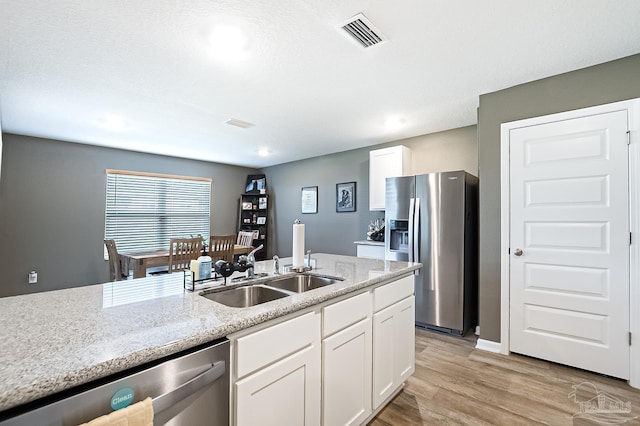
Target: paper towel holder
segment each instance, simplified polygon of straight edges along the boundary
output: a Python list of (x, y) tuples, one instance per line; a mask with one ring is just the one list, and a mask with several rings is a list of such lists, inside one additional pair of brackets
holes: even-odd
[(289, 270), (297, 273), (301, 273), (309, 271), (313, 269), (311, 265), (311, 250), (307, 250), (306, 255), (307, 253), (307, 266), (295, 267), (292, 266)]

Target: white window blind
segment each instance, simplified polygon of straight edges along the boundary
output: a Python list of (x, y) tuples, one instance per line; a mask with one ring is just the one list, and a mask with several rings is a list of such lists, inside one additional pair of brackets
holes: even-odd
[(169, 238), (180, 238), (200, 234), (208, 241), (210, 230), (211, 179), (149, 174), (114, 170), (107, 170), (105, 228), (105, 239), (115, 239), (119, 251), (142, 251), (162, 249), (169, 249)]

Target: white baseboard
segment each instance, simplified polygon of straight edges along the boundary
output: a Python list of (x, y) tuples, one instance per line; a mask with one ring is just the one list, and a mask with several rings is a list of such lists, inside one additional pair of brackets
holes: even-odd
[(501, 351), (501, 343), (482, 339), (477, 339), (476, 349), (478, 349), (496, 353), (500, 353)]

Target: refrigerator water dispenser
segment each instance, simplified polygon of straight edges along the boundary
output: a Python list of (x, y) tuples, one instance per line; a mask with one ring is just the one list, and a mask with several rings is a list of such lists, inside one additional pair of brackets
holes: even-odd
[(391, 250), (397, 251), (408, 252), (408, 242), (409, 238), (408, 227), (409, 223), (408, 220), (389, 220), (390, 232), (390, 241), (389, 246)]

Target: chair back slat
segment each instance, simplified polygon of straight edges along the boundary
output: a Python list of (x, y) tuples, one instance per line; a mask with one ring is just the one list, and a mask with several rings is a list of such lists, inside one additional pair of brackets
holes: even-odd
[(104, 243), (107, 249), (109, 262), (109, 268), (110, 278), (109, 278), (111, 282), (123, 280), (122, 271), (120, 265), (120, 261), (117, 249), (115, 240), (111, 239), (105, 239)]
[(201, 248), (202, 238), (172, 238), (170, 241), (169, 258), (168, 273), (189, 269), (191, 260), (197, 259), (201, 254)]
[(224, 260), (228, 262), (232, 262), (234, 253), (234, 246), (236, 238), (237, 237), (233, 234), (229, 235), (219, 236), (210, 236), (209, 255), (212, 259), (212, 263), (214, 263), (218, 260)]
[(255, 234), (251, 231), (241, 231), (238, 233), (237, 244), (247, 246), (251, 246), (253, 241), (254, 235)]

